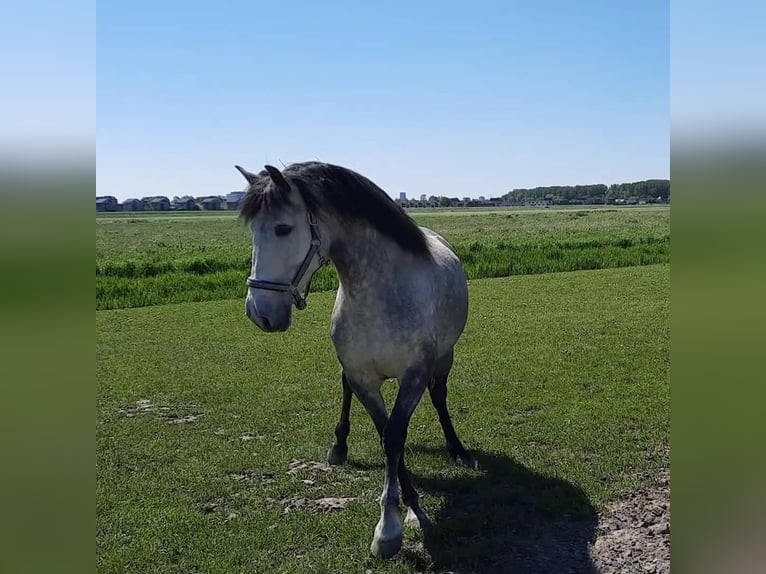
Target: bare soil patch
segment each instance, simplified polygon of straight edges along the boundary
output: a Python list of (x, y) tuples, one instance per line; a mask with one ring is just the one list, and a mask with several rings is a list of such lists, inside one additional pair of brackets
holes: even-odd
[[(543, 573), (610, 574), (670, 574), (670, 469), (665, 469), (658, 476), (653, 484), (624, 494), (612, 502), (599, 516), (595, 532), (589, 522), (563, 519), (554, 522), (530, 535), (509, 539), (507, 554), (485, 567), (477, 569), (449, 569), (455, 574)], [(420, 564), (429, 564), (433, 558), (427, 553), (410, 551), (410, 560)], [(590, 540), (584, 548), (584, 540)]]
[[(138, 418), (148, 414), (154, 414), (160, 419), (164, 421), (168, 424), (186, 424), (196, 422), (202, 415), (199, 413), (180, 414), (168, 406), (158, 406), (152, 403), (151, 399), (140, 399), (133, 405), (127, 406), (119, 409), (118, 413), (128, 418)], [(189, 406), (189, 411), (193, 408)]]
[(263, 471), (263, 472), (252, 469), (246, 469), (236, 472), (230, 473), (226, 476), (233, 481), (248, 483), (253, 483), (257, 481), (263, 484), (270, 484), (274, 482), (275, 473), (271, 471)]
[(665, 468), (660, 474), (655, 484), (626, 494), (611, 504), (599, 519), (596, 539), (591, 549), (591, 555), (599, 573), (625, 573), (668, 574), (670, 570), (670, 470)]
[(328, 497), (316, 499), (310, 499), (302, 497), (293, 497), (279, 500), (285, 514), (297, 510), (302, 510), (316, 513), (343, 510), (349, 503), (357, 500), (357, 497)]
[(333, 467), (326, 462), (314, 461), (291, 460), (289, 463), (289, 469), (287, 473), (293, 476), (297, 476), (301, 472), (311, 472), (315, 471), (328, 472), (332, 471)]

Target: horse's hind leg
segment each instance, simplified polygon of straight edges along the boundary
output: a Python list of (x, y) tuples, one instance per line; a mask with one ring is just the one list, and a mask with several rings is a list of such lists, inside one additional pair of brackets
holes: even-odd
[(453, 350), (438, 360), (435, 366), (434, 373), (429, 385), (431, 400), (438, 414), (445, 438), (449, 454), (455, 460), (461, 462), (470, 468), (478, 468), (478, 464), (475, 458), (464, 448), (455, 431), (447, 406), (447, 379), (453, 363)]
[(352, 397), (352, 393), (347, 380), (345, 372), (343, 372), (341, 378), (343, 391), (341, 412), (339, 421), (335, 428), (336, 441), (331, 447), (328, 453), (328, 462), (332, 465), (337, 465), (345, 463), (347, 459), (348, 451), (347, 439), (350, 432), (350, 408)]

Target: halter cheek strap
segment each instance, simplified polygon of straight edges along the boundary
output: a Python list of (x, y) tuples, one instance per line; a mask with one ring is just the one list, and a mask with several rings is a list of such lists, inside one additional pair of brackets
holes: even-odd
[(310, 228), (311, 236), (311, 242), (310, 247), (302, 263), (290, 284), (264, 281), (258, 280), (253, 277), (248, 277), (247, 282), (248, 287), (259, 289), (283, 292), (289, 292), (292, 296), (296, 307), (300, 310), (306, 309), (306, 300), (310, 289), (311, 277), (307, 283), (304, 294), (301, 295), (298, 286), (309, 268), (315, 256), (319, 257), (320, 268), (328, 261), (319, 252), (321, 241), (319, 230), (318, 223), (314, 215), (311, 211), (307, 211), (307, 217)]

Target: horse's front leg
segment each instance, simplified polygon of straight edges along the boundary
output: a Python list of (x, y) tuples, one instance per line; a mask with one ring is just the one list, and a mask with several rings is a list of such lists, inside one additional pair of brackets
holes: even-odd
[(347, 459), (348, 451), (347, 439), (350, 432), (350, 409), (352, 397), (352, 393), (344, 370), (341, 378), (343, 391), (341, 412), (339, 421), (335, 428), (336, 441), (331, 447), (328, 453), (328, 463), (332, 465), (337, 465), (345, 463)]
[[(410, 419), (428, 384), (431, 374), (427, 369), (421, 366), (409, 368), (401, 380), (399, 391), (390, 417), (383, 432), (382, 443), (386, 458), (386, 477), (380, 500), (381, 516), (376, 526), (371, 546), (371, 554), (388, 559), (400, 550), (402, 542), (402, 528), (398, 514), (399, 502), (399, 472)], [(417, 508), (417, 494), (414, 492), (415, 500), (413, 505)]]

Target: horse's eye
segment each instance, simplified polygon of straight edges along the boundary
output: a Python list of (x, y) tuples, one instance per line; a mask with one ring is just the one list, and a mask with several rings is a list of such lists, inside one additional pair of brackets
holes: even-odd
[(275, 234), (279, 237), (285, 236), (287, 235), (292, 231), (293, 227), (289, 225), (285, 224), (278, 224), (275, 228)]

